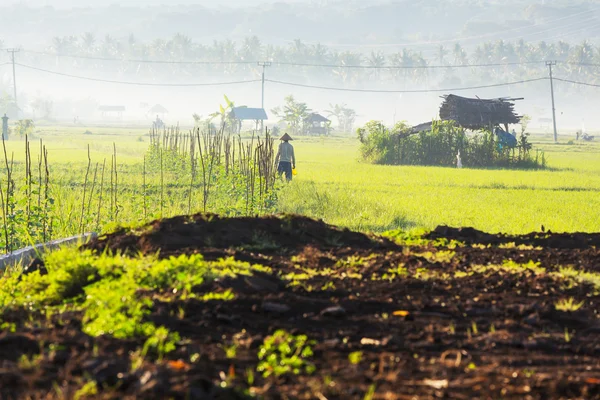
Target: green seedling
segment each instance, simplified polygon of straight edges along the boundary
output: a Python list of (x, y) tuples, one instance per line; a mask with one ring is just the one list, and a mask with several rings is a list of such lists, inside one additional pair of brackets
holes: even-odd
[(570, 298), (566, 299), (562, 299), (555, 303), (555, 309), (559, 311), (570, 312), (579, 310), (579, 309), (584, 305), (585, 301), (582, 301), (578, 303), (576, 303), (574, 298)]
[(356, 365), (360, 363), (362, 359), (363, 355), (364, 354), (360, 351), (356, 351), (349, 354), (348, 359), (351, 364)]
[(303, 373), (312, 374), (316, 368), (308, 359), (312, 357), (313, 352), (310, 346), (315, 342), (309, 341), (306, 335), (293, 335), (283, 330), (278, 330), (272, 335), (266, 338), (260, 348), (258, 353), (259, 363), (256, 369), (266, 378), (272, 375), (279, 376), (290, 374), (298, 375)]

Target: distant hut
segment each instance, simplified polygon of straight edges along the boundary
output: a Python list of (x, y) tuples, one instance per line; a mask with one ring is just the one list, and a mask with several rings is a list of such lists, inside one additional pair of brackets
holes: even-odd
[(238, 127), (241, 128), (241, 124), (243, 121), (250, 120), (255, 122), (256, 129), (258, 129), (258, 125), (262, 122), (268, 119), (266, 112), (263, 108), (251, 108), (243, 106), (238, 107), (234, 107), (230, 112), (230, 116), (238, 122)]
[(126, 110), (125, 106), (117, 106), (105, 105), (101, 105), (98, 109), (101, 113), (102, 118), (113, 118), (122, 119), (123, 112)]
[(161, 119), (165, 117), (165, 113), (166, 115), (169, 111), (163, 106), (159, 104), (156, 104), (147, 112), (153, 116), (156, 115), (161, 117)]
[(468, 98), (458, 96), (450, 94), (441, 96), (444, 100), (440, 108), (439, 116), (441, 120), (452, 120), (464, 128), (473, 130), (492, 129), (497, 126), (504, 126), (506, 132), (508, 132), (508, 124), (519, 124), (521, 117), (515, 113), (513, 100), (521, 100), (524, 98), (502, 98), (490, 99)]
[(327, 118), (317, 113), (311, 113), (304, 119), (305, 133), (312, 135), (328, 135), (330, 130), (330, 123), (331, 121)]

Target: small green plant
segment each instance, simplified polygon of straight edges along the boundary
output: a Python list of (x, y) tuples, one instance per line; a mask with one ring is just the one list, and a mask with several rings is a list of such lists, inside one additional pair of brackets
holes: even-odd
[(247, 368), (246, 371), (246, 381), (249, 386), (253, 386), (255, 381), (255, 379), (254, 370), (251, 368)]
[(89, 381), (82, 387), (76, 391), (74, 396), (74, 400), (78, 400), (87, 398), (90, 396), (94, 396), (98, 394), (98, 389), (96, 381)]
[(220, 345), (220, 347), (224, 350), (226, 357), (226, 358), (231, 359), (235, 358), (237, 354), (237, 346), (236, 344), (232, 344), (230, 345)]
[(310, 346), (315, 342), (309, 341), (306, 335), (293, 335), (284, 330), (277, 330), (274, 334), (266, 338), (260, 348), (258, 353), (259, 363), (257, 367), (257, 371), (262, 373), (263, 377), (268, 377), (272, 375), (279, 376), (290, 374), (298, 375), (303, 373), (312, 374), (316, 369), (314, 365), (307, 360), (314, 354)]
[(580, 309), (584, 304), (586, 302), (582, 301), (576, 304), (574, 297), (573, 299), (572, 297), (567, 299), (562, 299), (555, 303), (555, 309), (559, 311), (570, 312), (576, 311)]
[(364, 400), (373, 400), (376, 390), (376, 386), (375, 384), (371, 384), (367, 392), (364, 397)]
[(19, 368), (25, 370), (31, 370), (35, 369), (39, 366), (43, 359), (43, 355), (41, 354), (33, 355), (30, 357), (25, 354), (23, 354), (19, 359), (18, 364)]
[(364, 354), (360, 351), (356, 351), (349, 354), (348, 359), (351, 364), (356, 365), (360, 363), (362, 359), (363, 355)]
[(175, 332), (171, 332), (166, 328), (161, 326), (155, 330), (151, 336), (145, 341), (142, 351), (142, 356), (145, 357), (151, 349), (153, 351), (158, 355), (158, 361), (162, 361), (164, 355), (172, 351), (176, 348), (176, 344), (180, 339), (179, 335)]
[(453, 335), (455, 334), (456, 330), (454, 322), (452, 321), (450, 324), (448, 329), (450, 334)]
[(571, 340), (571, 335), (567, 327), (566, 329), (565, 327), (564, 332), (564, 338), (566, 343), (569, 343)]

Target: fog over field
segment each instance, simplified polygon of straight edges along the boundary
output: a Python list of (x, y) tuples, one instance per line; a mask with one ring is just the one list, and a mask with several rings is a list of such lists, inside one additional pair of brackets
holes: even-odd
[[(547, 129), (551, 111), (549, 71), (545, 61), (558, 61), (553, 67), (557, 118), (559, 129), (600, 129), (598, 91), (600, 64), (599, 1), (516, 1), (498, 2), (467, 0), (438, 1), (349, 1), (303, 0), (279, 2), (252, 0), (220, 2), (201, 0), (177, 0), (82, 1), (4, 0), (0, 6), (0, 47), (21, 49), (15, 54), (18, 103), (23, 116), (61, 121), (104, 121), (98, 106), (124, 106), (123, 122), (145, 124), (155, 117), (147, 112), (154, 104), (162, 104), (170, 112), (163, 117), (167, 123), (193, 124), (192, 113), (205, 117), (217, 110), (225, 94), (237, 105), (261, 107), (261, 68), (257, 62), (271, 61), (265, 69), (265, 108), (269, 115), (269, 124), (278, 123), (271, 110), (282, 105), (285, 97), (291, 95), (311, 109), (324, 114), (336, 104), (345, 104), (356, 111), (356, 125), (374, 119), (392, 123), (402, 120), (414, 125), (437, 117), (441, 95), (451, 93), (482, 98), (505, 97), (525, 97), (516, 104), (518, 113), (532, 115), (532, 127)], [(12, 53), (0, 52), (0, 107), (13, 114), (9, 106), (13, 93)]]

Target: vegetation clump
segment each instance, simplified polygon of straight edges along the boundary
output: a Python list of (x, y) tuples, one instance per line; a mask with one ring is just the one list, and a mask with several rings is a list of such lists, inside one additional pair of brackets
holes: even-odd
[[(26, 310), (31, 313), (47, 312), (67, 306), (83, 312), (83, 332), (92, 336), (107, 335), (122, 339), (134, 337), (150, 338), (149, 347), (156, 347), (162, 352), (167, 352), (175, 348), (172, 344), (180, 337), (174, 332), (169, 332), (147, 320), (153, 305), (152, 294), (173, 293), (184, 299), (197, 297), (193, 289), (204, 283), (208, 283), (220, 277), (232, 277), (240, 275), (251, 275), (254, 270), (264, 271), (265, 267), (255, 266), (230, 259), (207, 262), (200, 254), (179, 256), (160, 260), (155, 256), (146, 256), (135, 258), (106, 254), (96, 255), (90, 250), (63, 249), (49, 254), (45, 257), (46, 275), (37, 271), (27, 274), (9, 273), (0, 280), (0, 308), (5, 311), (13, 309)], [(233, 293), (227, 292), (221, 297), (217, 294), (210, 296), (202, 295), (197, 298), (202, 301), (230, 299)]]
[(504, 167), (527, 168), (543, 168), (547, 165), (544, 153), (537, 152), (532, 155), (532, 146), (528, 138), (528, 134), (522, 131), (515, 147), (506, 146), (491, 130), (485, 130), (472, 134), (452, 121), (433, 121), (430, 131), (414, 132), (412, 128), (401, 122), (390, 128), (377, 121), (370, 121), (365, 126), (358, 129), (357, 133), (361, 144), (360, 152), (363, 159), (375, 164), (398, 165), (452, 166), (457, 164), (457, 155), (460, 154), (462, 165), (469, 167)]

